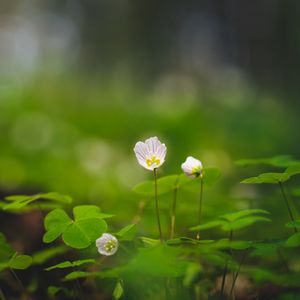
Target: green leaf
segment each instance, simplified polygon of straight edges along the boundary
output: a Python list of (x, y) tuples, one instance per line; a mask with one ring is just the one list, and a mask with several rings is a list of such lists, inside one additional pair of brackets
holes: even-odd
[(248, 159), (244, 159), (236, 161), (236, 164), (245, 167), (251, 165), (267, 165), (277, 167), (287, 167), (296, 163), (298, 162), (294, 160), (293, 160), (291, 156), (287, 155), (279, 155), (281, 156), (277, 156), (269, 158)]
[(14, 251), (12, 247), (8, 244), (5, 237), (3, 233), (0, 232), (0, 263), (3, 262), (8, 261), (14, 253)]
[(300, 230), (300, 220), (294, 220), (296, 221), (291, 221), (285, 224), (286, 227), (291, 228), (299, 228)]
[(232, 222), (244, 217), (251, 215), (258, 214), (269, 214), (269, 212), (265, 210), (261, 209), (247, 209), (239, 211), (232, 213), (230, 213), (220, 216), (220, 218), (225, 219), (230, 222)]
[(49, 243), (53, 241), (59, 237), (66, 229), (72, 222), (72, 221), (69, 217), (65, 212), (64, 210), (60, 209), (56, 209), (47, 214), (44, 221), (45, 228), (47, 231), (44, 236), (42, 240), (46, 243)]
[(268, 218), (259, 216), (251, 216), (243, 218), (234, 221), (232, 222), (224, 223), (221, 228), (222, 230), (227, 231), (236, 230), (240, 229), (245, 228), (257, 222), (270, 222), (272, 221)]
[(296, 247), (300, 245), (300, 232), (296, 232), (298, 233), (295, 233), (287, 239), (286, 244), (289, 247)]
[(12, 268), (13, 269), (26, 269), (30, 266), (32, 262), (32, 258), (30, 256), (26, 255), (16, 255), (12, 257), (8, 263), (8, 267)]
[(95, 273), (93, 272), (76, 271), (75, 271), (73, 272), (72, 272), (65, 276), (64, 281), (74, 280), (77, 279), (90, 277), (95, 276)]
[(289, 180), (290, 176), (288, 173), (264, 173), (254, 177), (248, 178), (242, 181), (241, 183), (248, 184), (260, 184), (264, 183), (271, 184), (275, 184), (282, 183), (288, 180)]
[[(179, 175), (171, 175), (163, 177), (162, 177), (157, 180), (157, 193), (158, 195), (162, 195), (172, 191), (176, 186), (176, 184)], [(149, 197), (153, 197), (154, 195), (154, 181), (146, 181), (136, 185), (133, 189), (134, 192), (140, 195)]]
[(118, 300), (122, 298), (120, 297), (122, 297), (124, 292), (123, 287), (121, 280), (119, 280), (116, 284), (116, 285), (113, 292), (113, 296), (114, 300)]
[(286, 173), (290, 176), (292, 176), (296, 175), (300, 173), (300, 163), (298, 163), (296, 164), (291, 166), (286, 169), (285, 172)]
[(47, 289), (47, 291), (48, 295), (52, 296), (52, 297), (56, 295), (57, 293), (63, 289), (63, 288), (55, 286), (49, 286)]
[(283, 241), (279, 240), (271, 241), (273, 240), (269, 241), (257, 242), (253, 243), (253, 248), (255, 249), (251, 254), (251, 256), (267, 256), (265, 257), (271, 256), (276, 254), (277, 256), (278, 248), (282, 246), (283, 246)]
[(135, 236), (137, 231), (136, 224), (130, 224), (128, 225), (120, 230), (120, 231), (115, 234), (119, 239), (119, 240), (128, 241), (133, 240)]
[(103, 215), (98, 207), (91, 205), (82, 205), (74, 207), (73, 212), (75, 220), (73, 220), (61, 209), (55, 209), (48, 214), (45, 219), (45, 224), (46, 232), (43, 238), (44, 243), (49, 243), (53, 241), (61, 235), (64, 243), (73, 248), (81, 249), (90, 246), (100, 236), (107, 230), (107, 224), (103, 219)]
[(86, 259), (82, 260), (77, 260), (72, 262), (68, 261), (65, 261), (49, 267), (44, 270), (49, 271), (55, 269), (63, 269), (67, 268), (76, 267), (86, 264), (95, 263), (95, 259)]
[(160, 241), (157, 239), (153, 239), (146, 237), (140, 237), (140, 238), (147, 248), (148, 247), (152, 247), (160, 244)]
[(69, 196), (60, 194), (58, 193), (53, 192), (49, 193), (44, 193), (33, 195), (28, 196), (26, 195), (19, 195), (9, 196), (5, 198), (5, 200), (11, 202), (3, 206), (3, 209), (6, 210), (18, 211), (38, 200), (44, 200), (61, 203), (64, 204), (68, 204), (72, 202), (72, 198)]

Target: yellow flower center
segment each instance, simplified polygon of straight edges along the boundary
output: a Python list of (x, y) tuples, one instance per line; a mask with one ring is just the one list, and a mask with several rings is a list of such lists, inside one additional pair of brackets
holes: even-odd
[(153, 165), (154, 164), (156, 164), (157, 166), (160, 164), (160, 160), (157, 158), (156, 157), (156, 156), (152, 156), (152, 158), (148, 158), (146, 161), (146, 163), (149, 167)]
[(111, 252), (116, 246), (116, 242), (112, 240), (111, 240), (107, 242), (106, 241), (105, 247), (104, 245), (106, 251), (109, 252)]
[(201, 173), (201, 168), (199, 167), (194, 167), (192, 168), (192, 172), (197, 178)]

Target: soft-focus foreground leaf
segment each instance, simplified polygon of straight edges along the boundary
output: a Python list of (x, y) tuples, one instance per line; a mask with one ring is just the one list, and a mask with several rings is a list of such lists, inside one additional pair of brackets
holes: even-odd
[(160, 244), (153, 247), (147, 248), (140, 248), (136, 257), (131, 260), (126, 267), (126, 273), (131, 274), (134, 276), (138, 276), (138, 274), (142, 274), (150, 276), (173, 277), (178, 277), (184, 274), (187, 267), (187, 262), (182, 260), (180, 257), (181, 252), (179, 248), (167, 246), (162, 244)]
[(296, 247), (300, 245), (300, 232), (296, 233), (295, 233), (287, 239), (286, 244), (289, 247)]
[(55, 269), (63, 269), (67, 268), (76, 267), (86, 264), (95, 263), (95, 259), (85, 259), (83, 260), (77, 260), (72, 262), (68, 261), (65, 261), (55, 265), (49, 267), (44, 270), (49, 271)]
[(25, 255), (16, 255), (12, 257), (8, 263), (8, 267), (9, 267), (13, 269), (26, 269), (31, 265), (32, 261), (32, 260), (31, 256)]
[(297, 163), (299, 162), (297, 161), (295, 161), (291, 156), (287, 155), (279, 155), (281, 156), (277, 156), (269, 158), (248, 159), (244, 159), (236, 161), (236, 164), (241, 166), (258, 165), (267, 165), (277, 167), (288, 167)]
[(255, 177), (251, 177), (243, 180), (241, 183), (248, 184), (261, 184), (265, 183), (270, 184), (275, 184), (282, 183), (288, 180), (290, 180), (289, 179), (291, 175), (287, 173), (264, 173)]
[(10, 203), (8, 203), (3, 205), (3, 210), (17, 211), (21, 210), (30, 204), (31, 204), (39, 200), (45, 200), (49, 202), (52, 202), (62, 204), (68, 204), (72, 202), (72, 198), (69, 196), (60, 194), (58, 193), (52, 192), (50, 193), (43, 193), (29, 196), (23, 195), (18, 195), (6, 197), (5, 200)]
[(63, 240), (68, 246), (79, 249), (85, 248), (91, 245), (100, 236), (107, 230), (107, 224), (103, 219), (104, 213), (103, 215), (98, 207), (91, 205), (81, 205), (73, 208), (74, 221), (69, 217), (63, 209), (56, 209), (50, 212), (45, 218), (44, 223), (46, 230), (43, 240), (45, 243), (49, 243), (55, 240), (61, 235)]
[(119, 240), (128, 241), (133, 240), (135, 236), (137, 231), (136, 224), (130, 224), (120, 230), (119, 232), (115, 233)]
[(122, 298), (120, 297), (122, 297), (124, 292), (123, 285), (121, 280), (119, 280), (116, 284), (114, 289), (113, 292), (113, 296), (114, 300), (118, 300)]
[(284, 246), (284, 241), (280, 240), (267, 240), (265, 241), (261, 241), (255, 242), (254, 241), (252, 245), (254, 250), (251, 252), (251, 256), (260, 256), (264, 257), (264, 256), (268, 257), (276, 254), (277, 256), (278, 254), (278, 248)]
[(300, 230), (300, 220), (294, 220), (296, 221), (291, 221), (285, 224), (286, 227), (291, 228), (299, 228)]
[(219, 219), (190, 228), (190, 230), (194, 231), (212, 229), (210, 228), (220, 227), (222, 230), (227, 231), (236, 230), (240, 229), (245, 228), (257, 222), (271, 222), (270, 219), (258, 214), (270, 214), (266, 211), (261, 209), (248, 209), (240, 211), (223, 215), (219, 217)]

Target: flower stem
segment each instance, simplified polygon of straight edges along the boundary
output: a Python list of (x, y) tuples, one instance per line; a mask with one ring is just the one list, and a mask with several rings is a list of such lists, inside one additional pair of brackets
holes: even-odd
[[(222, 278), (221, 291), (221, 296), (223, 296), (224, 292), (225, 283), (226, 279), (226, 277), (228, 266), (229, 259), (227, 259), (225, 264)], [(230, 242), (232, 241), (233, 237), (233, 230), (230, 230), (229, 241)], [(230, 247), (229, 251), (230, 250), (231, 257), (232, 259), (232, 255), (233, 255), (231, 247)]]
[[(277, 183), (279, 184), (280, 189), (282, 196), (282, 197), (287, 207), (290, 218), (293, 223), (295, 220), (290, 206), (283, 187), (282, 182)], [(294, 230), (296, 234), (298, 231), (296, 227), (294, 227)]]
[(11, 267), (10, 270), (13, 276), (16, 280), (19, 286), (22, 291), (22, 292), (24, 295), (26, 300), (30, 300), (30, 299), (29, 295), (28, 295), (26, 290), (22, 282), (15, 272)]
[(173, 200), (172, 205), (171, 220), (170, 237), (170, 239), (172, 239), (174, 238), (175, 228), (176, 213), (177, 195), (178, 190), (177, 183), (178, 185), (179, 175), (176, 180), (175, 185), (173, 192)]
[(247, 251), (245, 251), (242, 257), (237, 270), (235, 275), (234, 275), (232, 284), (229, 297), (230, 297), (230, 299), (233, 294), (234, 289), (236, 281), (238, 277), (241, 267), (244, 263), (247, 256)]
[(154, 183), (155, 189), (154, 187), (155, 196), (155, 200), (156, 212), (158, 228), (160, 241), (162, 242), (163, 240), (161, 226), (160, 220), (159, 207), (157, 192), (157, 173), (156, 168), (153, 170), (154, 174)]
[[(203, 194), (203, 176), (201, 173), (200, 178), (200, 197), (199, 201), (198, 218), (198, 223), (200, 226), (202, 219), (202, 210)], [(200, 229), (197, 233), (196, 239), (199, 240), (200, 238)]]

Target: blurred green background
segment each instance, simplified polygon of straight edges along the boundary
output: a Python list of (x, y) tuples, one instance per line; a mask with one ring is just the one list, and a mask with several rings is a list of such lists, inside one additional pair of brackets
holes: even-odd
[[(167, 160), (160, 175), (181, 172), (180, 165), (189, 154), (199, 158), (206, 167), (218, 167), (223, 175), (216, 188), (206, 194), (205, 218), (250, 205), (249, 198), (258, 196), (256, 187), (241, 187), (238, 182), (246, 176), (256, 175), (256, 169), (244, 170), (234, 165), (234, 161), (243, 158), (267, 157), (282, 154), (298, 155), (299, 139), (299, 93), (300, 39), (299, 24), (300, 3), (287, 1), (187, 1), (71, 1), (2, 1), (0, 7), (0, 195), (54, 191), (71, 195), (77, 203), (95, 203), (105, 211), (115, 213), (119, 222), (127, 224), (138, 214), (140, 199), (130, 191), (141, 180), (149, 179), (152, 175), (137, 164), (133, 151), (135, 142), (156, 135), (168, 146)], [(183, 216), (196, 209), (197, 195), (192, 205), (189, 198), (183, 195), (181, 210)], [(184, 227), (195, 224), (196, 216), (185, 221)], [(170, 200), (162, 199), (162, 206), (167, 210)], [(267, 201), (254, 204), (269, 209)], [(274, 210), (280, 212), (283, 207), (275, 205)]]

